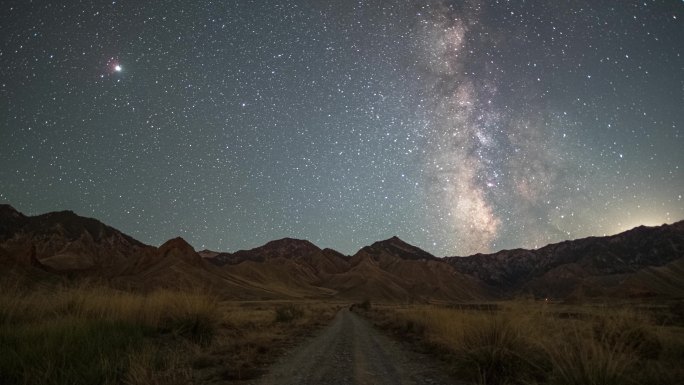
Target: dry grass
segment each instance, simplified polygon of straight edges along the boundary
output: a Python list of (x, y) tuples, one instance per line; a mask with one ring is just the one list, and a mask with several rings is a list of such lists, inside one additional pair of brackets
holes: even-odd
[(210, 293), (197, 290), (158, 290), (146, 294), (113, 289), (102, 285), (82, 285), (74, 287), (46, 287), (30, 290), (4, 286), (0, 291), (0, 384), (191, 384), (254, 377), (284, 349), (291, 340), (323, 324), (334, 314), (331, 306), (316, 304), (292, 304), (287, 308), (294, 309), (293, 317), (285, 322), (277, 322), (277, 308), (284, 304), (262, 303), (247, 304), (223, 302)]
[(128, 322), (154, 328), (165, 328), (170, 323), (192, 317), (204, 317), (213, 322), (218, 319), (217, 308), (217, 299), (208, 294), (197, 291), (182, 291), (160, 290), (145, 294), (117, 290), (103, 286), (85, 286), (75, 287), (59, 287), (48, 290), (32, 291), (27, 292), (6, 290), (0, 296), (0, 322), (12, 324), (32, 321), (38, 319), (50, 319), (68, 316), (85, 319), (102, 319)]
[(204, 378), (212, 380), (242, 380), (254, 378), (264, 372), (271, 363), (282, 353), (293, 346), (298, 341), (329, 322), (335, 315), (337, 307), (331, 304), (311, 302), (288, 303), (268, 302), (231, 302), (223, 304), (223, 315), (219, 332), (212, 348), (203, 352), (197, 356), (194, 364), (197, 369), (205, 372)]
[(193, 350), (188, 348), (182, 349), (165, 350), (157, 346), (148, 345), (143, 348), (133, 353), (128, 356), (128, 369), (122, 382), (127, 385), (178, 385), (191, 384), (195, 382), (192, 368), (188, 363), (186, 357), (186, 351)]
[[(200, 292), (162, 290), (146, 294), (121, 291), (102, 286), (83, 285), (75, 287), (54, 287), (30, 291), (4, 287), (0, 295), (0, 370), (0, 384), (66, 384), (119, 383), (125, 378), (131, 383), (149, 383), (149, 381), (133, 381), (131, 375), (137, 367), (129, 362), (128, 357), (137, 355), (163, 343), (178, 345), (180, 341), (190, 344), (206, 345), (210, 343), (217, 329), (219, 318), (216, 297)], [(166, 363), (171, 362), (171, 354), (159, 354), (158, 359)], [(169, 365), (161, 365), (158, 374), (165, 374)], [(157, 373), (155, 367), (150, 367), (149, 372)]]
[(375, 323), (419, 344), (448, 362), (455, 375), (476, 384), (602, 384), (684, 384), (684, 371), (679, 363), (684, 362), (684, 328), (676, 325), (663, 326), (656, 323), (650, 314), (628, 307), (613, 309), (582, 306), (562, 307), (531, 302), (510, 302), (499, 304), (498, 310), (490, 311), (464, 310), (437, 306), (381, 307), (366, 313)]

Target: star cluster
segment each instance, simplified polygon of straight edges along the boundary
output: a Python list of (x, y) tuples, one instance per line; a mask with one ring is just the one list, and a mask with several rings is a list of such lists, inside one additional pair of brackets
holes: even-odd
[(673, 1), (570, 2), (464, 1), (195, 1), (6, 2), (0, 21), (0, 199), (29, 214), (65, 209), (96, 218), (155, 246), (180, 234), (197, 248), (231, 251), (256, 246), (284, 236), (303, 238), (348, 254), (373, 241), (396, 235), (437, 255), (460, 255), (518, 247), (535, 247), (566, 239), (615, 233), (641, 224), (652, 225), (684, 219), (683, 133), (684, 113), (684, 4)]

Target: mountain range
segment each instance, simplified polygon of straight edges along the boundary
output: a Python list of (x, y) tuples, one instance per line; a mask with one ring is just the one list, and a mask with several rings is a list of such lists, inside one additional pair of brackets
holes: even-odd
[(198, 252), (182, 238), (171, 239), (158, 247), (147, 245), (95, 219), (82, 217), (70, 211), (53, 212), (35, 216), (26, 216), (9, 205), (0, 205), (0, 280), (12, 279), (30, 283), (82, 278), (103, 280), (115, 286), (146, 290), (162, 287), (199, 286), (218, 291), (226, 298), (246, 300), (294, 299), (372, 300), (390, 302), (419, 302), (438, 301), (457, 302), (482, 301), (521, 296), (548, 297), (568, 300), (593, 297), (684, 298), (684, 221), (655, 227), (639, 227), (613, 236), (592, 237), (553, 244), (534, 250), (517, 249), (462, 257), (439, 258), (396, 237), (373, 243), (348, 257), (332, 249), (322, 249), (308, 241), (289, 238), (275, 240), (257, 248), (230, 253), (205, 250)]

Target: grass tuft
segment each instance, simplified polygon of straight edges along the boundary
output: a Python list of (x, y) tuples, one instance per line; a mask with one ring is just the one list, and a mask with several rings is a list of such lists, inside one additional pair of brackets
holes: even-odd
[(636, 361), (626, 352), (626, 345), (621, 342), (611, 343), (581, 336), (576, 330), (573, 337), (567, 338), (564, 343), (547, 344), (547, 351), (552, 363), (551, 384), (576, 385), (615, 385), (628, 384), (631, 382), (627, 369)]
[(130, 355), (129, 358), (128, 370), (124, 377), (124, 384), (129, 385), (182, 385), (194, 382), (191, 368), (184, 364), (183, 359), (177, 351), (170, 352), (164, 351), (157, 347), (146, 346), (146, 347)]
[(302, 317), (304, 315), (304, 311), (299, 307), (293, 304), (289, 304), (285, 305), (278, 306), (275, 310), (275, 322), (291, 322)]
[(542, 368), (547, 366), (539, 347), (534, 344), (519, 324), (515, 324), (511, 319), (500, 315), (478, 315), (465, 325), (458, 344), (453, 347), (456, 359), (457, 372), (478, 383), (483, 384), (521, 383), (528, 381), (543, 379), (544, 375)]

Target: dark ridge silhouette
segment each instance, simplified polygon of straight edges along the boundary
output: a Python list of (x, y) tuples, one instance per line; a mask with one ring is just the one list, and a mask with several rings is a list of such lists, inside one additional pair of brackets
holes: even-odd
[(346, 256), (332, 249), (322, 249), (307, 240), (288, 238), (271, 241), (256, 248), (229, 253), (204, 250), (198, 253), (183, 238), (174, 238), (157, 247), (149, 246), (95, 219), (82, 217), (70, 211), (62, 211), (27, 217), (9, 205), (0, 205), (0, 274), (22, 274), (41, 279), (48, 275), (104, 278), (115, 284), (143, 288), (185, 285), (210, 286), (231, 298), (244, 299), (307, 298), (369, 299), (384, 301), (476, 301), (526, 294), (541, 297), (569, 298), (610, 296), (627, 297), (684, 297), (684, 221), (656, 227), (641, 226), (614, 236), (588, 238), (551, 244), (537, 250), (516, 249), (464, 257), (439, 258), (394, 236), (362, 248), (352, 256)]
[(653, 227), (640, 226), (616, 235), (601, 237), (591, 237), (548, 245), (536, 250), (517, 249), (505, 250), (490, 254), (478, 254), (466, 257), (448, 257), (444, 259), (460, 271), (474, 276), (504, 292), (529, 292), (539, 296), (566, 297), (581, 286), (602, 286), (600, 277), (608, 277), (617, 278), (616, 287), (630, 275), (646, 268), (665, 266), (684, 257), (684, 220), (672, 224)]

